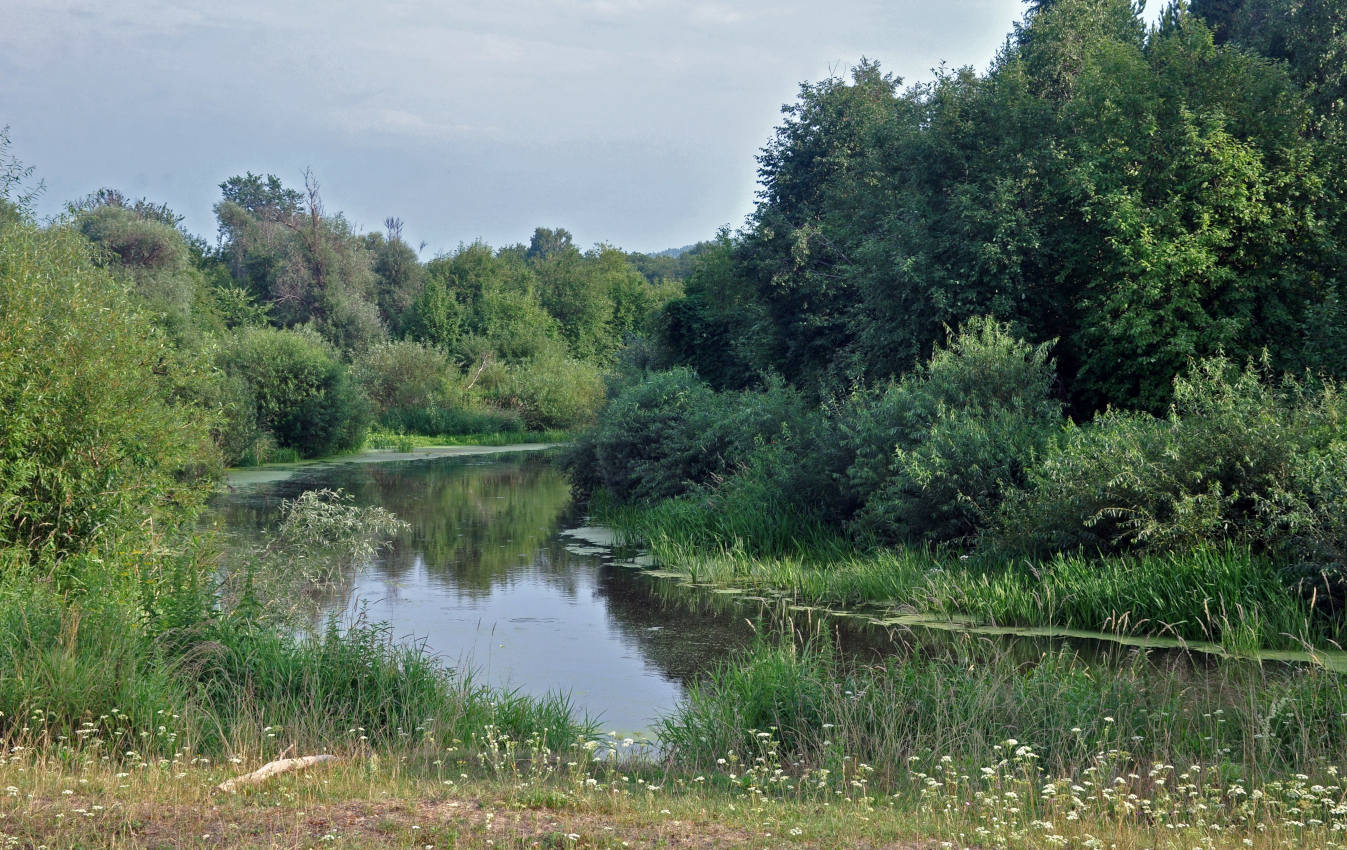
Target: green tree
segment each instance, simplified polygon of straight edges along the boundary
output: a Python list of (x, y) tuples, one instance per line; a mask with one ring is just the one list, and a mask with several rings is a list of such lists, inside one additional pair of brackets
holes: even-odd
[(42, 230), (27, 222), (0, 226), (0, 403), (5, 411), (0, 427), (0, 546), (24, 550), (29, 560), (60, 559), (115, 544), (135, 545), (154, 529), (163, 530), (191, 520), (210, 488), (209, 475), (220, 462), (210, 437), (215, 412), (187, 399), (209, 394), (190, 390), (214, 380), (208, 369), (181, 360), (148, 314), (122, 283), (95, 262), (88, 242), (77, 232), (61, 225)]
[(364, 236), (365, 246), (373, 256), (372, 268), (377, 279), (375, 300), (383, 322), (395, 335), (403, 335), (411, 318), (410, 312), (424, 285), (424, 270), (415, 251), (401, 238), (402, 222), (396, 218), (388, 218), (385, 223), (387, 230), (386, 236), (375, 233)]
[(325, 456), (361, 445), (370, 417), (368, 403), (331, 347), (312, 331), (293, 331), (270, 328), (243, 328), (224, 341), (220, 351), (220, 368), (244, 389), (241, 402), (250, 406), (250, 419), (282, 448), (294, 449), (303, 457)]
[(250, 173), (221, 183), (223, 199), (215, 208), (221, 231), (221, 252), (235, 281), (269, 308), (272, 319), (285, 327), (311, 323), (338, 349), (360, 351), (385, 339), (387, 332), (375, 302), (378, 286), (371, 252), (342, 215), (326, 215), (316, 179), (306, 174), (305, 194), (284, 187), (273, 174), (264, 179)]

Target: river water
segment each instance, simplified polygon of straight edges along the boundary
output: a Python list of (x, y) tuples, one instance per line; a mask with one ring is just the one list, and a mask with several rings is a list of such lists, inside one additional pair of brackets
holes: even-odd
[(598, 719), (604, 730), (636, 735), (650, 730), (657, 716), (672, 709), (687, 682), (753, 638), (747, 621), (731, 612), (689, 611), (607, 546), (572, 502), (566, 477), (542, 451), (369, 463), (356, 462), (315, 465), (282, 473), (241, 474), (213, 506), (212, 521), (242, 545), (259, 540), (278, 521), (281, 502), (313, 488), (342, 489), (359, 505), (381, 505), (411, 524), (376, 561), (356, 567), (322, 603), (322, 615), (386, 622), (398, 641), (421, 641), (448, 666), (473, 670), (478, 679), (533, 695), (565, 691), (578, 709)]
[[(1065, 645), (1107, 668), (1143, 650), (1161, 662), (1183, 663), (1199, 679), (1219, 669), (1220, 647), (1055, 629), (1002, 628), (930, 619), (917, 613), (833, 612), (825, 617), (778, 602), (694, 587), (646, 569), (637, 554), (612, 547), (605, 531), (591, 527), (570, 496), (568, 481), (546, 451), (515, 452), (460, 450), (456, 455), (368, 453), (341, 462), (238, 472), (214, 504), (209, 521), (241, 547), (259, 543), (279, 521), (282, 503), (309, 489), (341, 489), (360, 506), (383, 506), (410, 524), (371, 562), (355, 565), (317, 599), (314, 626), (331, 617), (347, 623), (358, 617), (387, 625), (396, 641), (423, 644), (447, 666), (472, 671), (477, 680), (534, 695), (561, 692), (604, 730), (637, 737), (652, 731), (659, 717), (672, 711), (688, 683), (754, 640), (754, 630), (787, 626), (807, 634), (821, 623), (849, 654), (872, 657), (897, 651), (939, 654), (966, 640), (990, 642), (1028, 663)], [(1304, 652), (1261, 653), (1259, 660), (1286, 666), (1288, 676), (1310, 657)], [(1347, 672), (1347, 653), (1315, 653), (1315, 664)]]

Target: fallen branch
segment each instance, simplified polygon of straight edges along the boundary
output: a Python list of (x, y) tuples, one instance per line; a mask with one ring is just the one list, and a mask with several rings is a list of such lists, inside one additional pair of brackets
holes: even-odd
[(216, 786), (217, 791), (232, 793), (244, 786), (257, 785), (272, 777), (285, 773), (336, 760), (334, 755), (322, 754), (297, 758), (282, 758), (269, 762), (251, 773), (230, 779)]

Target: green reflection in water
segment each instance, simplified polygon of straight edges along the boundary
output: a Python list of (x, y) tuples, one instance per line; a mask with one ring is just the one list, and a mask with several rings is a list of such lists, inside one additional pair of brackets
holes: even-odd
[(390, 551), (379, 561), (378, 570), (390, 579), (398, 579), (422, 562), (431, 577), (458, 594), (481, 595), (532, 563), (547, 541), (555, 535), (572, 506), (567, 479), (547, 458), (535, 454), (452, 461), (425, 461), (331, 465), (232, 493), (219, 501), (216, 510), (217, 523), (246, 542), (257, 539), (278, 520), (280, 502), (315, 487), (339, 488), (353, 495), (355, 504), (383, 506), (411, 525), (409, 530), (395, 538)]

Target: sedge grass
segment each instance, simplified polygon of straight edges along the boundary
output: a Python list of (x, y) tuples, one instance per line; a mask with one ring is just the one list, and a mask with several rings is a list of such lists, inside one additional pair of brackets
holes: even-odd
[(806, 604), (845, 607), (879, 605), (990, 624), (1047, 627), (1217, 643), (1231, 652), (1247, 655), (1266, 649), (1336, 648), (1345, 636), (1342, 622), (1287, 585), (1272, 562), (1239, 545), (1202, 548), (1176, 554), (1100, 557), (1063, 553), (1041, 561), (1005, 560), (909, 546), (881, 547), (858, 542), (806, 522), (791, 538), (789, 517), (722, 516), (693, 499), (679, 499), (645, 507), (619, 506), (597, 500), (593, 508), (599, 521), (613, 526), (624, 540), (644, 544), (662, 568), (682, 572), (693, 581), (779, 592)]
[(1066, 648), (1028, 658), (1004, 645), (971, 638), (937, 644), (911, 644), (876, 664), (859, 664), (845, 659), (817, 636), (802, 642), (761, 643), (691, 686), (677, 711), (663, 719), (659, 736), (675, 758), (695, 768), (712, 767), (729, 753), (753, 750), (759, 735), (767, 731), (784, 759), (799, 767), (839, 769), (845, 757), (880, 766), (881, 778), (913, 757), (948, 756), (963, 768), (989, 763), (1001, 742), (1012, 737), (1030, 742), (1044, 766), (1072, 774), (1092, 763), (1102, 745), (1128, 752), (1128, 762), (1139, 769), (1152, 763), (1219, 764), (1225, 772), (1255, 782), (1303, 771), (1312, 766), (1347, 763), (1347, 678), (1321, 668), (1251, 664), (1132, 649), (1105, 659), (1088, 659)]

